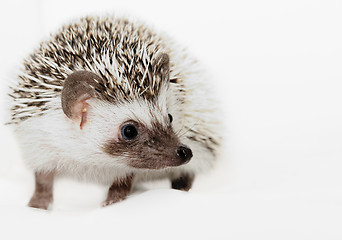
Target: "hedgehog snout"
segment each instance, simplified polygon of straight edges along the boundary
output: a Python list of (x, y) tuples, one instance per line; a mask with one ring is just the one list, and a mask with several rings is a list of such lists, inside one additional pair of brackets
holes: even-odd
[(193, 155), (192, 152), (192, 150), (185, 145), (181, 144), (183, 145), (180, 145), (176, 151), (178, 157), (181, 161), (183, 165), (184, 164), (188, 162), (189, 162)]

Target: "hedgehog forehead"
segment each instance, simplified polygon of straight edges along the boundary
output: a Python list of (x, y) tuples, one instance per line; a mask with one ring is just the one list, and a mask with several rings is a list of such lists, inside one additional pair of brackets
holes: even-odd
[(156, 123), (163, 128), (167, 128), (168, 122), (168, 117), (166, 107), (162, 107), (161, 105), (157, 105), (152, 102), (141, 99), (133, 100), (128, 102), (110, 103), (106, 101), (96, 100), (92, 100), (99, 102), (96, 109), (94, 114), (102, 115), (103, 118), (107, 118), (109, 122), (113, 122), (117, 126), (118, 126), (125, 122), (131, 121), (135, 121), (145, 126), (150, 129), (154, 128)]
[(121, 107), (122, 111), (127, 119), (135, 120), (135, 121), (139, 122), (147, 127), (151, 129), (154, 127), (155, 123), (163, 127), (167, 127), (167, 121), (165, 121), (167, 116), (167, 112), (165, 108), (161, 108), (160, 106), (155, 104), (152, 102), (140, 100), (136, 100), (131, 102), (122, 104), (120, 107)]

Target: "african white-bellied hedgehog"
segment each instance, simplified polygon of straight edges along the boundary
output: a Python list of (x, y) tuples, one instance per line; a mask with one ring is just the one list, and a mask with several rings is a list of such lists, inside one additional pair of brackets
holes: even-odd
[(47, 41), (42, 42), (39, 48), (24, 61), (24, 66), (15, 85), (11, 89), (10, 95), (13, 100), (12, 121), (27, 163), (35, 172), (36, 188), (28, 206), (47, 209), (52, 200), (53, 181), (55, 176), (66, 175), (110, 185), (107, 198), (103, 205), (107, 205), (123, 200), (129, 193), (134, 182), (138, 181), (163, 178), (170, 178), (173, 189), (190, 190), (195, 174), (208, 169), (214, 164), (220, 140), (220, 126), (215, 114), (216, 110), (215, 102), (208, 93), (208, 84), (197, 64), (186, 52), (166, 36), (156, 33), (143, 24), (113, 17), (87, 17), (64, 26)]

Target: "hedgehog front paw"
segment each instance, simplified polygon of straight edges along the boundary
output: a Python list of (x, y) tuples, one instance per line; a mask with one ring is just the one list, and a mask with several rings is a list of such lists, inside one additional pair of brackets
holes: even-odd
[(171, 182), (172, 188), (175, 189), (185, 191), (189, 191), (191, 189), (194, 178), (194, 176), (192, 175), (185, 174), (175, 179), (172, 179)]
[(133, 175), (129, 175), (124, 178), (113, 182), (113, 183), (109, 189), (108, 192), (107, 198), (102, 204), (103, 207), (108, 206), (121, 201), (125, 199), (128, 195), (131, 189), (132, 185)]

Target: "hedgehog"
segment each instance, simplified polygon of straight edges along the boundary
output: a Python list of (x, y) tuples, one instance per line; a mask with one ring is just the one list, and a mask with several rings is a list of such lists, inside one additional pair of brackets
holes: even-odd
[(217, 102), (210, 93), (210, 84), (198, 63), (185, 49), (164, 33), (158, 33), (144, 23), (113, 16), (91, 16), (75, 20), (61, 28), (40, 44), (34, 52), (24, 60), (22, 68), (10, 92), (12, 105), (10, 122), (18, 139), (24, 160), (35, 176), (35, 189), (28, 206), (48, 210), (53, 200), (53, 185), (55, 178), (65, 176), (109, 186), (107, 197), (101, 205), (106, 206), (123, 200), (128, 196), (136, 183), (161, 179), (170, 179), (172, 189), (187, 191), (192, 187), (195, 176), (212, 168), (216, 160), (220, 144), (220, 123), (217, 119)]

